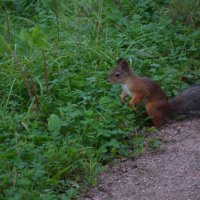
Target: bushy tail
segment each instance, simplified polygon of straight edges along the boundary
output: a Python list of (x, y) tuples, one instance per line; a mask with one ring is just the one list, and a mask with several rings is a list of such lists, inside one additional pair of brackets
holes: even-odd
[(170, 113), (176, 116), (179, 115), (185, 115), (196, 116), (200, 116), (200, 84), (195, 84), (183, 91), (169, 101), (170, 109)]

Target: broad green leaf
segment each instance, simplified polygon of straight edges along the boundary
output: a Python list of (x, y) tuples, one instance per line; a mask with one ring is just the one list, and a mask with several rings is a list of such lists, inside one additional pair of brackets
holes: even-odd
[(31, 40), (31, 35), (26, 29), (22, 29), (20, 32), (19, 36), (22, 41), (26, 41), (26, 42)]
[(61, 120), (57, 115), (53, 114), (51, 114), (48, 120), (48, 129), (53, 132), (59, 132), (61, 128), (62, 124)]

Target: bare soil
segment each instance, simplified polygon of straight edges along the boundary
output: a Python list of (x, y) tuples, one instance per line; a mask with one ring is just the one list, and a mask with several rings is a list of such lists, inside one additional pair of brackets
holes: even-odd
[(190, 120), (182, 121), (169, 124), (156, 133), (162, 141), (162, 151), (153, 152), (148, 150), (141, 156), (134, 160), (128, 160), (117, 165), (113, 164), (110, 169), (109, 172), (100, 174), (99, 179), (99, 183), (97, 187), (90, 190), (80, 199), (89, 200), (200, 200), (200, 119), (194, 119)]

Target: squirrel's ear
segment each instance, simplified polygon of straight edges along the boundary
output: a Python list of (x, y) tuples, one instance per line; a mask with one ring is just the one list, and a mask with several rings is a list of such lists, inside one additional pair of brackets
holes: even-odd
[(121, 58), (117, 61), (117, 64), (121, 66), (126, 68), (127, 66), (128, 68), (128, 63), (125, 59)]

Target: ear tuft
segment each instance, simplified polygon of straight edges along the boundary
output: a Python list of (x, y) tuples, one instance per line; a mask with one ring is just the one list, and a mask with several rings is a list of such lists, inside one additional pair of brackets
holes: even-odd
[(128, 67), (128, 62), (123, 58), (119, 58), (117, 62), (117, 64), (123, 67)]

